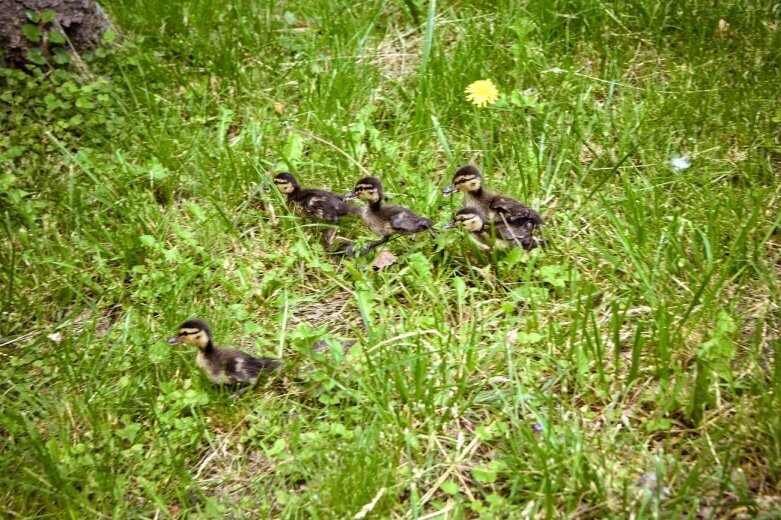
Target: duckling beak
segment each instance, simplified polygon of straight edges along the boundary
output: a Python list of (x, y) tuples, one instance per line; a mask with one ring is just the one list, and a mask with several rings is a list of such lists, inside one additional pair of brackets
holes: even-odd
[(452, 222), (449, 222), (442, 227), (442, 229), (452, 229), (456, 227), (455, 221), (450, 221)]
[(175, 336), (168, 339), (167, 342), (170, 345), (180, 344), (181, 343), (181, 339), (179, 337)]
[(265, 191), (269, 191), (271, 188), (271, 183), (270, 183), (267, 181), (266, 181), (262, 183), (262, 189)]
[(452, 185), (450, 185), (443, 189), (443, 195), (448, 196), (457, 191), (455, 187)]
[(357, 194), (353, 191), (351, 191), (347, 193), (343, 196), (344, 201), (345, 200), (355, 199), (357, 198)]

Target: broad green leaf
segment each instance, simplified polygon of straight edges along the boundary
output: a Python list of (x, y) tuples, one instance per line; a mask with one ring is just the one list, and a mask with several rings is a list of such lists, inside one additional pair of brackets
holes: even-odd
[(150, 347), (148, 351), (148, 356), (151, 363), (156, 365), (161, 364), (165, 362), (169, 359), (171, 351), (170, 347), (164, 343), (156, 343)]
[(43, 24), (47, 24), (53, 21), (56, 16), (56, 12), (52, 10), (46, 9), (48, 10), (43, 10), (39, 12), (38, 21)]
[(27, 40), (31, 42), (36, 43), (40, 42), (41, 38), (41, 32), (38, 26), (33, 24), (23, 24), (21, 30)]
[(48, 32), (48, 38), (51, 43), (60, 45), (61, 44), (65, 44), (66, 40), (65, 36), (61, 33), (53, 30)]
[(296, 163), (301, 159), (303, 152), (303, 138), (298, 133), (292, 132), (288, 136), (286, 143), (283, 150), (283, 155), (285, 156), (289, 163)]
[(527, 333), (525, 332), (519, 332), (517, 336), (517, 342), (523, 344), (533, 344), (542, 341), (543, 337), (541, 334), (534, 332)]
[(440, 489), (446, 493), (450, 495), (457, 495), (460, 491), (460, 486), (455, 481), (451, 480), (447, 480), (440, 485)]
[(129, 442), (133, 442), (141, 429), (142, 425), (138, 423), (132, 423), (117, 431), (117, 436), (128, 441)]
[(262, 326), (254, 322), (248, 321), (249, 322), (244, 322), (243, 327), (245, 334), (256, 334), (260, 333), (264, 330)]
[(496, 481), (497, 476), (497, 472), (485, 466), (476, 466), (471, 469), (472, 475), (478, 483), (485, 484), (490, 484)]

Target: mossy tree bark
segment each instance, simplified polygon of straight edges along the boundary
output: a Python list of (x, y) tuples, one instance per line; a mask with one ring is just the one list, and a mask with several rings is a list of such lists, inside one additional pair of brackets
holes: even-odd
[[(68, 45), (77, 51), (89, 50), (99, 44), (102, 34), (111, 27), (110, 21), (99, 5), (93, 0), (0, 0), (0, 66), (19, 67), (27, 63), (28, 53), (31, 49), (39, 48), (44, 54), (47, 52), (49, 35), (54, 32), (64, 36)], [(62, 36), (55, 36), (53, 39), (60, 40)]]

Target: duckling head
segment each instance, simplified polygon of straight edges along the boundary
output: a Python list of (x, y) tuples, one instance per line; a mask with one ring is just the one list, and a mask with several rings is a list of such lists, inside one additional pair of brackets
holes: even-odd
[(274, 176), (273, 181), (277, 188), (281, 193), (288, 194), (292, 193), (298, 190), (300, 186), (295, 178), (291, 173), (287, 172), (282, 172)]
[(202, 350), (208, 346), (211, 342), (211, 332), (206, 322), (198, 319), (193, 319), (185, 322), (179, 327), (178, 334), (168, 340), (168, 344), (178, 344), (182, 343), (196, 347)]
[(482, 186), (482, 175), (479, 169), (471, 164), (458, 169), (453, 176), (453, 185), (446, 187), (443, 191), (443, 195), (450, 195), (456, 191), (469, 192), (476, 192), (480, 190)]
[(370, 204), (376, 203), (382, 200), (382, 196), (383, 192), (381, 182), (380, 180), (374, 177), (364, 177), (357, 182), (354, 190), (346, 194), (343, 198), (347, 199), (358, 198)]
[(462, 208), (455, 213), (452, 221), (444, 226), (446, 228), (452, 228), (457, 227), (472, 232), (478, 232), (482, 230), (486, 220), (484, 215), (478, 208), (467, 207), (469, 208)]

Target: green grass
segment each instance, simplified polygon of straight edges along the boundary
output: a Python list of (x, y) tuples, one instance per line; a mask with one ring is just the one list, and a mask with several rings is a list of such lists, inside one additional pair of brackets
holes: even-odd
[[(302, 3), (115, 0), (105, 6), (122, 33), (119, 39), (71, 70), (48, 67), (0, 74), (0, 267), (0, 396), (0, 517), (249, 518), (253, 517), (350, 518), (364, 508), (370, 518), (576, 517), (777, 518), (781, 509), (781, 382), (779, 291), (780, 35), (774, 2), (439, 1), (306, 2)], [(275, 170), (290, 169), (306, 184), (347, 192), (365, 169), (381, 177), (392, 199), (444, 224), (462, 200), (439, 195), (457, 167), (472, 161), (484, 169), (488, 185), (542, 210), (550, 247), (534, 253), (482, 255), (459, 232), (394, 240), (386, 246), (400, 261), (379, 273), (370, 268), (374, 255), (352, 261), (324, 254), (317, 227), (289, 215), (273, 191), (247, 197)], [(286, 358), (287, 372), (237, 399), (210, 384), (194, 365), (194, 352), (164, 342), (190, 316), (209, 320), (219, 344)], [(505, 96), (499, 104), (481, 111), (464, 101), (467, 84), (490, 77)], [(343, 225), (339, 235), (365, 243), (374, 238), (358, 223)], [(669, 164), (673, 155), (691, 155), (692, 167), (677, 172)], [(331, 339), (332, 352), (313, 353), (313, 342)], [(715, 34), (721, 18), (731, 24), (724, 38)], [(346, 356), (341, 341), (359, 341)]]

